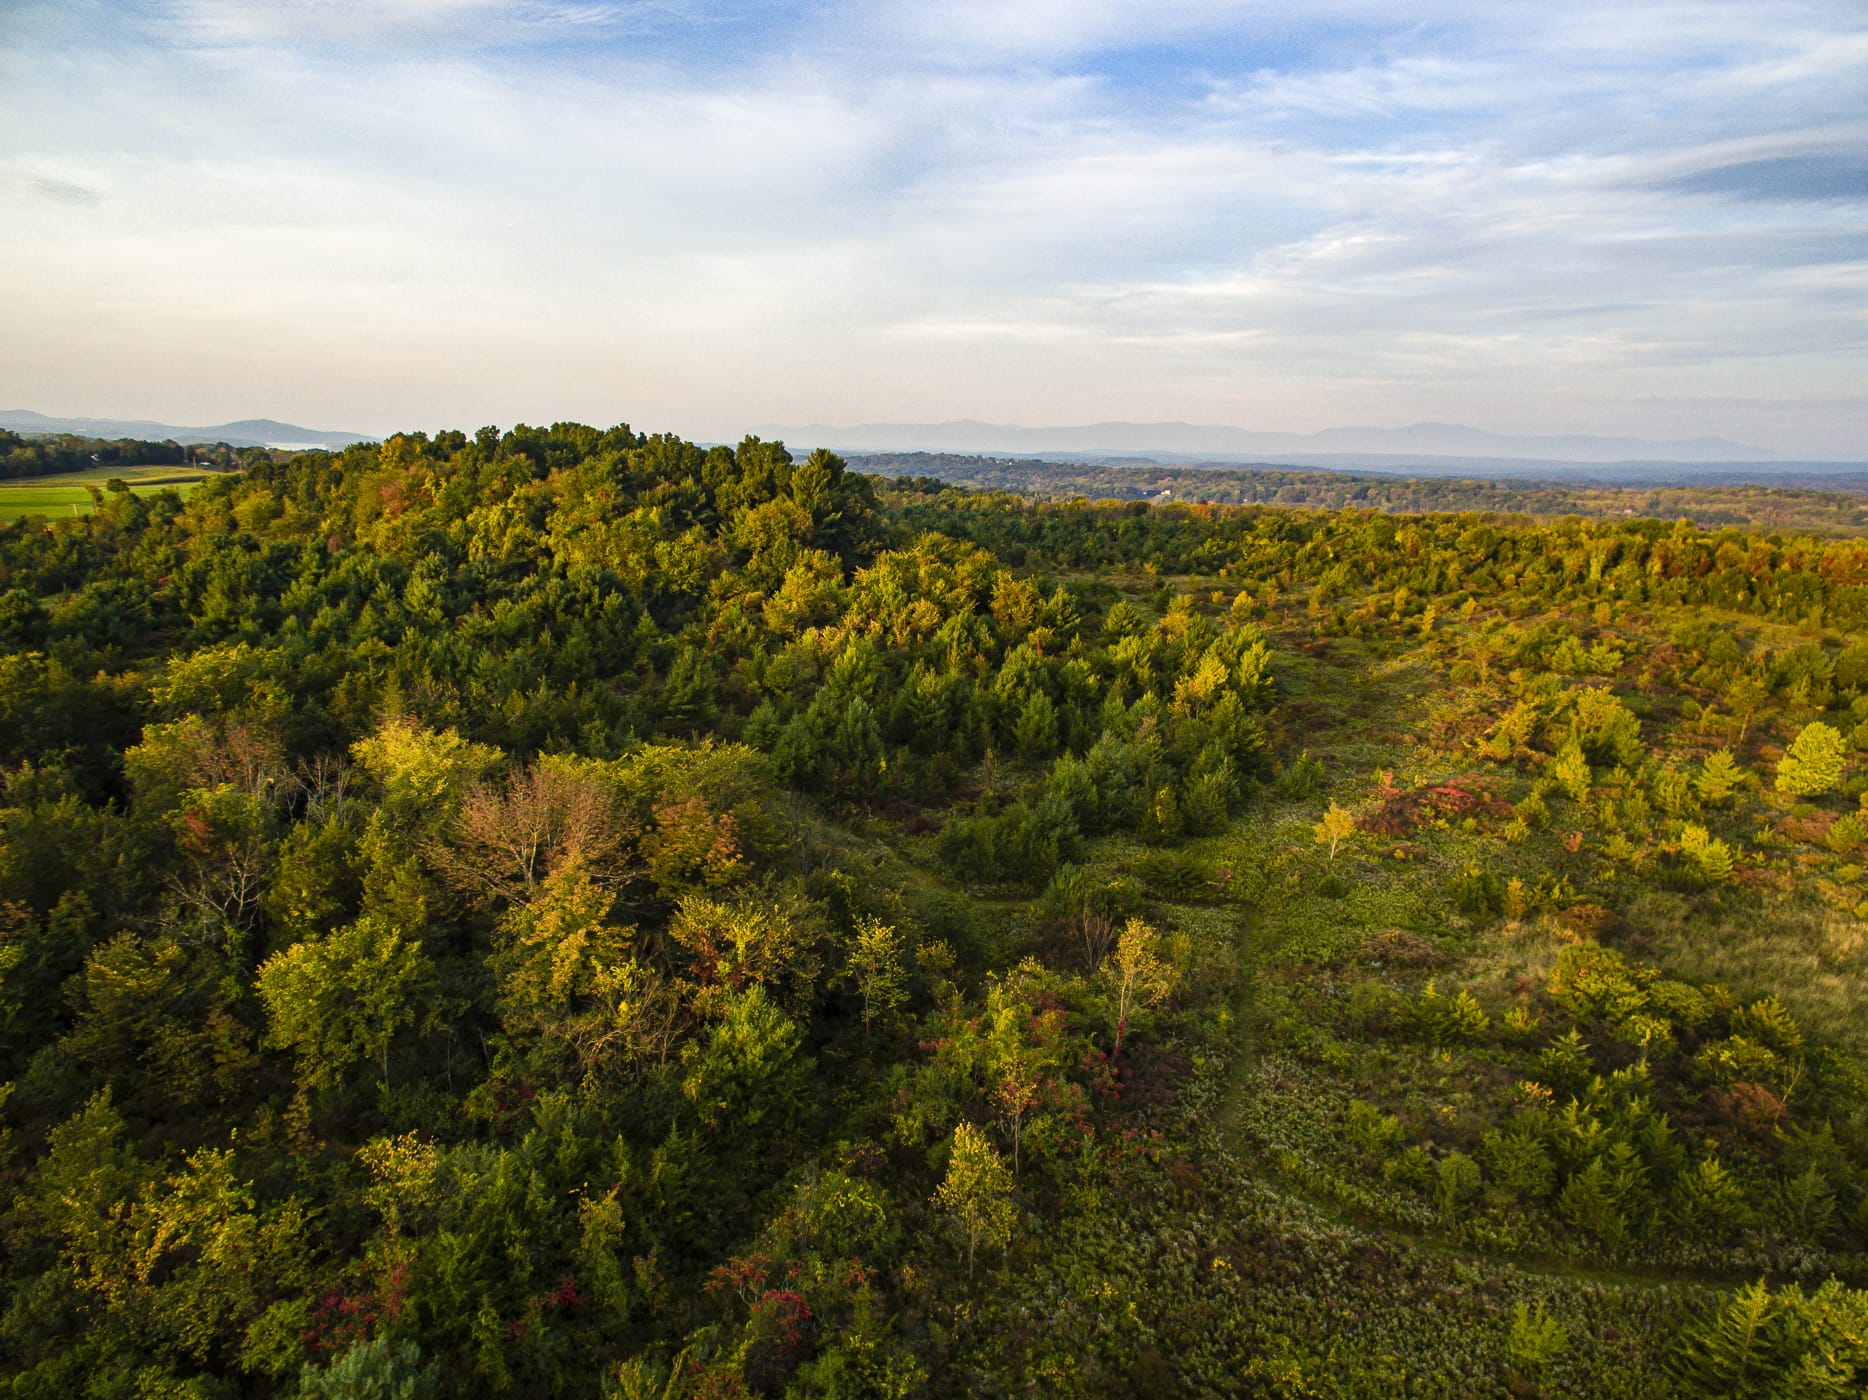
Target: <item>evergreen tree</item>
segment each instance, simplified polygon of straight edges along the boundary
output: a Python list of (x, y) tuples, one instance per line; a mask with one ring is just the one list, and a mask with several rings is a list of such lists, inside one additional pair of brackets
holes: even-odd
[(1778, 788), (1793, 795), (1805, 797), (1820, 795), (1831, 790), (1840, 782), (1847, 763), (1847, 749), (1840, 733), (1828, 724), (1818, 721), (1804, 726), (1776, 766)]

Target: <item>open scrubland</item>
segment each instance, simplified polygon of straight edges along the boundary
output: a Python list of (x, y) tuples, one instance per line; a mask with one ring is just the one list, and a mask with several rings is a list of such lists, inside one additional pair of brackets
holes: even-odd
[(271, 458), (179, 493), (106, 492), (92, 514), (0, 528), (1, 1363), (17, 1395), (841, 1395), (1832, 1396), (1868, 1386), (1868, 815), (1868, 542), (1634, 521), (1053, 501), (870, 478), (750, 438), (734, 450), (561, 424)]

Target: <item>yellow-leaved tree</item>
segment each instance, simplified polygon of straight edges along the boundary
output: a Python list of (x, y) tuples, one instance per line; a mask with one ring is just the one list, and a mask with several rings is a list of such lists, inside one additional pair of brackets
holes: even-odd
[(858, 920), (849, 955), (850, 972), (862, 1001), (864, 1030), (867, 1037), (876, 1015), (888, 1016), (906, 999), (905, 972), (902, 959), (903, 938), (895, 929), (873, 918), (865, 917)]
[(966, 1242), (968, 1273), (972, 1275), (977, 1247), (982, 1243), (1007, 1246), (1016, 1219), (1011, 1173), (984, 1134), (964, 1121), (955, 1127), (947, 1172), (933, 1199), (952, 1219)]
[(1329, 858), (1333, 864), (1342, 842), (1353, 836), (1357, 829), (1356, 821), (1352, 813), (1332, 800), (1328, 808), (1314, 829), (1317, 844), (1327, 844), (1329, 848)]
[(1173, 966), (1159, 956), (1160, 935), (1154, 928), (1138, 918), (1130, 918), (1118, 938), (1116, 949), (1103, 964), (1102, 975), (1115, 997), (1115, 1041), (1112, 1055), (1119, 1055), (1132, 1011), (1139, 1005), (1152, 1006), (1165, 999), (1172, 991), (1176, 978)]

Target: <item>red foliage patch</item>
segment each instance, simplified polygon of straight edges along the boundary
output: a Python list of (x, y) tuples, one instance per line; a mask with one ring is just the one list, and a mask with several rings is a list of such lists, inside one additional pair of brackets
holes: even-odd
[(733, 1291), (747, 1302), (765, 1290), (772, 1263), (768, 1256), (752, 1254), (733, 1258), (715, 1268), (709, 1275), (704, 1289), (709, 1292)]
[(1429, 939), (1419, 934), (1397, 929), (1392, 929), (1373, 934), (1364, 939), (1360, 952), (1365, 959), (1388, 965), (1403, 966), (1431, 966), (1443, 963), (1447, 960), (1442, 950)]
[(652, 875), (663, 881), (688, 880), (714, 886), (728, 882), (746, 867), (739, 844), (736, 822), (731, 812), (716, 812), (704, 797), (697, 794), (656, 802), (651, 827), (640, 844)]
[(802, 1294), (792, 1289), (772, 1289), (764, 1293), (754, 1305), (753, 1311), (756, 1316), (776, 1327), (780, 1339), (788, 1346), (796, 1346), (802, 1341), (804, 1324), (811, 1318), (812, 1312)]
[(1121, 1078), (1106, 1052), (1092, 1045), (1086, 1050), (1078, 1069), (1085, 1077), (1092, 1092), (1105, 1099), (1113, 1101), (1121, 1098), (1122, 1088)]
[(353, 1293), (340, 1288), (328, 1291), (317, 1299), (312, 1308), (312, 1326), (301, 1331), (300, 1340), (314, 1356), (335, 1355), (368, 1338), (382, 1310), (374, 1292), (369, 1290)]
[(1778, 830), (1794, 841), (1811, 845), (1820, 845), (1824, 843), (1829, 828), (1835, 819), (1834, 814), (1820, 812), (1808, 818), (1786, 817), (1778, 825)]
[(1769, 1134), (1785, 1119), (1787, 1110), (1784, 1101), (1770, 1089), (1760, 1084), (1740, 1081), (1723, 1090), (1714, 1090), (1709, 1096), (1711, 1103), (1727, 1120), (1748, 1133), (1761, 1137)]
[(1560, 922), (1578, 938), (1594, 940), (1611, 931), (1615, 923), (1615, 917), (1609, 910), (1594, 902), (1580, 902), (1564, 910), (1560, 916)]
[(1453, 821), (1480, 815), (1509, 815), (1510, 808), (1485, 786), (1470, 778), (1403, 790), (1384, 783), (1382, 806), (1359, 823), (1364, 829), (1382, 836), (1403, 837), (1436, 820)]

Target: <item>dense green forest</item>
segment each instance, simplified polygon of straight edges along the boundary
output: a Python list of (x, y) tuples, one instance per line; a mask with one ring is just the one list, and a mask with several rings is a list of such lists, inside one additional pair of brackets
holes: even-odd
[(1597, 480), (1478, 479), (1441, 475), (1314, 470), (1278, 466), (1168, 465), (1151, 462), (1074, 462), (937, 453), (892, 453), (862, 455), (854, 464), (865, 472), (926, 477), (976, 490), (1017, 493), (1048, 500), (1094, 499), (1151, 500), (1415, 513), (1476, 511), (1535, 517), (1578, 516), (1603, 520), (1633, 517), (1688, 518), (1708, 527), (1734, 525), (1836, 536), (1868, 532), (1868, 475), (1816, 470), (1773, 477), (1773, 485), (1725, 480), (1730, 474), (1684, 466), (1629, 467), (1630, 478), (1651, 478), (1638, 484)]
[(110, 493), (90, 516), (0, 524), (0, 1370), (15, 1397), (426, 1396), (1849, 1396), (1868, 1388), (1868, 872), (1868, 540), (1703, 529), (1688, 522), (1040, 501), (855, 473), (836, 457), (558, 424), (258, 457), (181, 495)]

